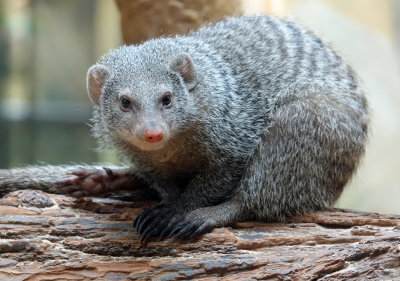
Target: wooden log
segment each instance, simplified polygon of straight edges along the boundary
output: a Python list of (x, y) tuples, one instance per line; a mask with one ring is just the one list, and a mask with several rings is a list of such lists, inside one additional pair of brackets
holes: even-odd
[(24, 190), (10, 193), (0, 200), (0, 280), (218, 280), (400, 280), (400, 215), (390, 215), (334, 209), (294, 218), (284, 223), (243, 222), (230, 227), (217, 229), (196, 239), (181, 241), (152, 241), (144, 245), (139, 243), (137, 234), (132, 225), (132, 221), (142, 210), (156, 202), (126, 202), (104, 198), (92, 198), (79, 199), (32, 190)]

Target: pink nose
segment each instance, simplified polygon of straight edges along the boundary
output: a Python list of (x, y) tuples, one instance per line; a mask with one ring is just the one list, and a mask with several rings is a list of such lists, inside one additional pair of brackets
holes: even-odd
[(144, 137), (147, 142), (151, 143), (155, 143), (161, 141), (163, 137), (163, 131), (160, 129), (152, 130), (146, 129), (144, 132)]

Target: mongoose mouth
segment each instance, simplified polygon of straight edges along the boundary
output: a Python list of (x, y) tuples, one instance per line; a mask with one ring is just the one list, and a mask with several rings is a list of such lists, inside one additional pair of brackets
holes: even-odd
[(164, 135), (161, 139), (156, 141), (152, 140), (144, 139), (132, 138), (132, 136), (131, 136), (125, 139), (130, 143), (130, 144), (143, 151), (155, 151), (163, 149), (168, 140), (167, 136)]
[(164, 148), (166, 142), (162, 140), (163, 141), (155, 142), (150, 142), (146, 141), (136, 142), (134, 145), (140, 149), (140, 150), (145, 151), (156, 151), (161, 149)]

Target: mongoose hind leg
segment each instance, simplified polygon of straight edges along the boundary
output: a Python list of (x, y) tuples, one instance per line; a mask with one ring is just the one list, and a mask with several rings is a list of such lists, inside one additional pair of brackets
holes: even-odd
[(69, 194), (75, 197), (79, 197), (91, 195), (98, 195), (117, 191), (123, 189), (128, 189), (130, 185), (134, 182), (135, 178), (131, 171), (127, 168), (109, 168), (103, 167), (103, 169), (83, 168), (68, 172), (69, 177), (67, 179), (57, 180), (52, 183), (58, 186), (57, 191), (65, 194)]
[(264, 221), (284, 221), (285, 218), (323, 209), (333, 204), (340, 195), (345, 185), (351, 177), (359, 162), (364, 150), (367, 133), (368, 116), (362, 100), (364, 98), (356, 93), (342, 91), (340, 99), (337, 94), (317, 87), (302, 90), (294, 95), (284, 98), (272, 116), (272, 125), (261, 137), (259, 144), (248, 161), (247, 166), (235, 195), (241, 198), (243, 211), (251, 217)]

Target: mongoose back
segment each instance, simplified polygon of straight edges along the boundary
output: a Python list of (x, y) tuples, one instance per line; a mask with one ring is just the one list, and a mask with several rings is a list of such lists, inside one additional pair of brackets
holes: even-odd
[[(292, 22), (268, 16), (253, 16), (227, 19), (183, 36), (150, 40), (139, 45), (125, 46), (111, 51), (89, 69), (87, 79), (89, 96), (95, 107), (93, 118), (93, 133), (105, 144), (116, 148), (131, 162), (131, 167), (114, 173), (128, 177), (138, 177), (159, 193), (161, 198), (160, 204), (142, 213), (134, 223), (143, 241), (152, 236), (182, 238), (204, 233), (216, 227), (228, 225), (242, 220), (255, 219), (264, 221), (283, 220), (287, 217), (322, 209), (334, 203), (353, 174), (365, 149), (368, 124), (367, 102), (354, 73), (337, 54), (311, 32)], [(79, 172), (79, 179), (69, 183), (80, 188), (85, 188), (83, 172)]]

